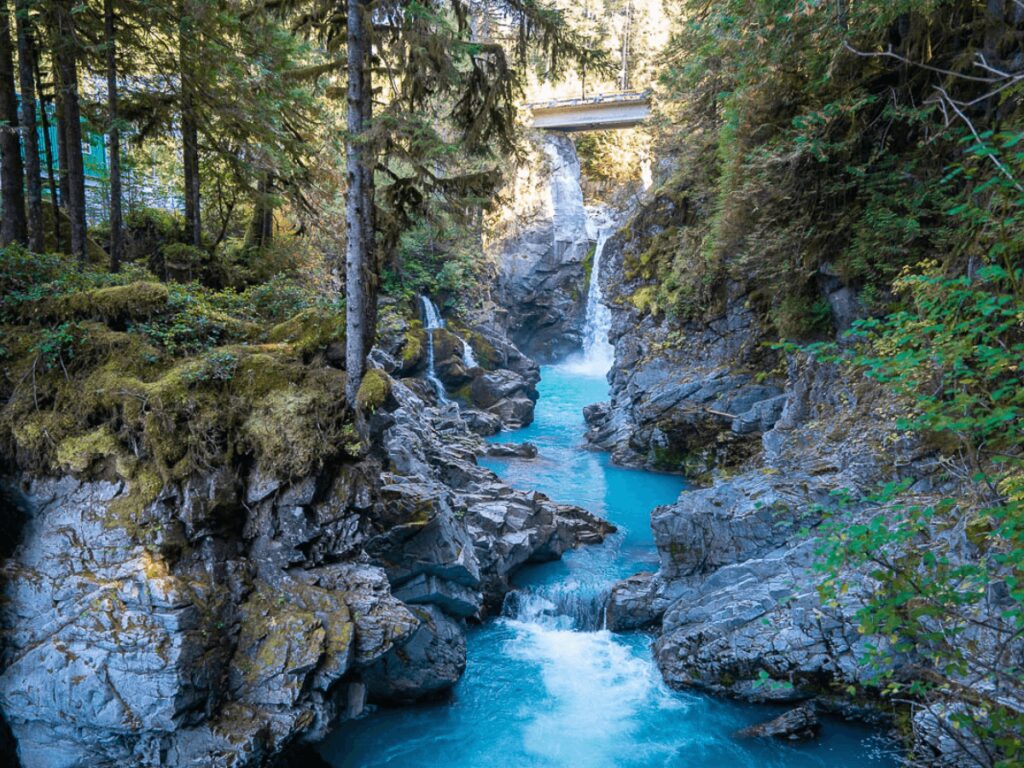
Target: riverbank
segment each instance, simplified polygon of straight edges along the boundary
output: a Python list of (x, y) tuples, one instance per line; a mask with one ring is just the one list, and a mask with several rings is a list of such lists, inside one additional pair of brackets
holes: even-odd
[(604, 602), (615, 580), (656, 565), (657, 556), (650, 527), (650, 510), (687, 492), (681, 477), (612, 466), (608, 455), (584, 449), (582, 408), (607, 391), (604, 377), (579, 375), (577, 365), (543, 367), (535, 421), (529, 428), (501, 434), (495, 439), (534, 443), (539, 448), (536, 459), (481, 459), (511, 486), (580, 505), (614, 523), (619, 530), (602, 544), (574, 550), (558, 561), (524, 567), (515, 578), (502, 615), (469, 632), (466, 674), (445, 701), (404, 709), (381, 709), (338, 729), (319, 749), (331, 766), (388, 766), (400, 768), (503, 766), (575, 766), (648, 768), (665, 765), (803, 768), (893, 765), (890, 746), (869, 727), (828, 719), (821, 740), (804, 745), (734, 738), (735, 731), (780, 713), (779, 707), (754, 706), (670, 690), (661, 679), (646, 633), (615, 634), (603, 628)]

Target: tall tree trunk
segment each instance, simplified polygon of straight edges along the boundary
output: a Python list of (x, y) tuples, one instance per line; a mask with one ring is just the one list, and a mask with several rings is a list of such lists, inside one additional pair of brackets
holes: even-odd
[(372, 204), (368, 170), (372, 170), (372, 151), (363, 139), (372, 111), (368, 83), (370, 44), (366, 23), (368, 11), (367, 0), (347, 0), (347, 117), (346, 168), (347, 180), (346, 203), (346, 368), (347, 372), (346, 395), (349, 403), (354, 403), (364, 372), (369, 339), (372, 335), (370, 307), (372, 300), (372, 284), (367, 278), (373, 266), (373, 233), (367, 231), (372, 215), (369, 208)]
[(247, 238), (249, 244), (258, 248), (264, 247), (270, 243), (273, 237), (273, 209), (269, 202), (270, 186), (268, 175), (264, 173), (260, 176), (257, 187), (252, 218), (249, 225), (249, 230)]
[(87, 262), (86, 240), (85, 189), (84, 167), (82, 151), (82, 133), (79, 101), (75, 26), (71, 10), (71, 0), (62, 0), (56, 4), (57, 36), (57, 56), (59, 72), (61, 100), (63, 106), (64, 138), (68, 184), (67, 214), (70, 220), (70, 236), (71, 252), (79, 261), (80, 266), (84, 268)]
[(104, 19), (107, 74), (109, 137), (110, 223), (110, 271), (115, 272), (120, 270), (123, 248), (122, 213), (122, 194), (120, 156), (120, 142), (117, 75), (115, 18), (113, 0), (104, 0)]
[(192, 36), (195, 32), (195, 25), (189, 14), (191, 10), (188, 2), (183, 2), (179, 23), (179, 76), (181, 80), (181, 126), (183, 146), (184, 198), (186, 228), (191, 244), (196, 247), (201, 247), (202, 243), (198, 130), (193, 86), (191, 72), (195, 63), (194, 58), (190, 55), (193, 44)]
[[(367, 147), (364, 151), (364, 162), (361, 166), (364, 174), (363, 185), (364, 196), (363, 215), (363, 238), (365, 251), (364, 274), (364, 288), (366, 301), (364, 335), (364, 350), (367, 355), (375, 342), (377, 321), (377, 301), (382, 262), (375, 238), (375, 197), (374, 174), (376, 158), (373, 147)], [(372, 46), (368, 43), (363, 74), (363, 87), (362, 94), (364, 119), (368, 122), (372, 116), (373, 99), (372, 82)], [(369, 6), (365, 12), (369, 18)]]
[(45, 249), (44, 239), (42, 205), (42, 188), (36, 115), (36, 100), (35, 69), (36, 49), (29, 22), (27, 0), (16, 0), (16, 22), (20, 88), (21, 92), (20, 122), (23, 130), (27, 202), (27, 229), (29, 250), (39, 253)]
[(0, 0), (0, 185), (2, 189), (2, 223), (0, 227), (0, 245), (16, 242), (25, 243), (27, 234), (23, 182), (23, 169), (19, 128), (17, 96), (14, 73), (12, 44), (10, 36), (10, 20), (7, 0)]
[(47, 175), (53, 221), (55, 248), (57, 252), (61, 252), (61, 241), (60, 220), (58, 212), (59, 203), (53, 153), (50, 135), (50, 123), (47, 109), (49, 100), (45, 97), (39, 63), (38, 54), (34, 62), (35, 80), (38, 87), (40, 106), (40, 115), (43, 137), (47, 169)]
[(54, 94), (56, 131), (56, 142), (57, 150), (59, 199), (58, 204), (61, 210), (67, 211), (69, 200), (68, 163), (64, 103), (59, 66), (57, 57), (55, 52), (52, 61), (52, 74)]

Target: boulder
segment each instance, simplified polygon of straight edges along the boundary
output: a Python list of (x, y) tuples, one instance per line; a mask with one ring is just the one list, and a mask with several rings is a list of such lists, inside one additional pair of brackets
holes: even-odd
[(459, 623), (447, 616), (437, 606), (427, 605), (413, 609), (420, 623), (415, 632), (400, 646), (396, 647), (361, 673), (371, 702), (407, 702), (435, 696), (449, 689), (458, 682), (466, 667), (466, 642), (463, 630)]
[(610, 631), (617, 632), (645, 628), (658, 622), (668, 604), (661, 595), (664, 586), (656, 577), (655, 573), (645, 572), (630, 577), (615, 584), (612, 588), (605, 609), (605, 624)]
[(503, 400), (516, 395), (525, 395), (529, 386), (522, 376), (510, 370), (504, 369), (494, 370), (479, 376), (473, 380), (470, 391), (473, 404), (481, 408), (488, 408)]
[(768, 721), (736, 731), (735, 737), (740, 739), (755, 738), (771, 738), (790, 741), (801, 741), (813, 739), (818, 735), (821, 729), (821, 724), (811, 705), (804, 705), (788, 711)]
[(488, 443), (486, 449), (486, 455), (491, 457), (524, 458), (528, 459), (535, 458), (538, 454), (537, 446), (529, 442), (521, 443)]

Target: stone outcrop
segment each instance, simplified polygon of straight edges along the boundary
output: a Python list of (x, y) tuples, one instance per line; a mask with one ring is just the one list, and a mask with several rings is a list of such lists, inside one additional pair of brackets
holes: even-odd
[(545, 362), (555, 360), (581, 347), (585, 310), (588, 264), (594, 244), (587, 230), (587, 219), (580, 182), (580, 167), (571, 137), (550, 135), (533, 140), (530, 150), (531, 161), (522, 166), (509, 191), (512, 206), (501, 214), (506, 218), (492, 223), (492, 234), (488, 247), (498, 266), (495, 299), (504, 309), (507, 330), (513, 341), (529, 355)]
[[(606, 606), (606, 625), (615, 632), (656, 626), (655, 659), (669, 685), (758, 701), (797, 702), (812, 698), (834, 710), (870, 718), (870, 701), (878, 701), (877, 674), (890, 670), (898, 679), (909, 663), (929, 663), (891, 650), (888, 638), (861, 634), (858, 612), (879, 586), (868, 567), (846, 566), (843, 589), (826, 602), (819, 591), (823, 576), (817, 569), (826, 513), (838, 513), (846, 526), (867, 525), (880, 509), (867, 495), (888, 480), (906, 481), (912, 502), (925, 508), (947, 497), (964, 496), (962, 485), (943, 471), (934, 448), (909, 438), (896, 423), (907, 407), (887, 390), (857, 373), (795, 355), (785, 357), (765, 350), (762, 327), (742, 284), (721, 285), (719, 308), (712, 316), (678, 326), (638, 309), (633, 297), (645, 286), (628, 278), (625, 261), (668, 220), (684, 226), (686, 216), (672, 200), (655, 200), (605, 246), (609, 264), (605, 288), (613, 313), (612, 335), (616, 352), (610, 400), (584, 409), (591, 446), (610, 451), (616, 463), (684, 472), (698, 486), (652, 514), (652, 527), (659, 554), (659, 571), (635, 575), (614, 585)], [(958, 735), (953, 713), (921, 708), (910, 719), (915, 754), (934, 765), (977, 765), (981, 747)], [(851, 290), (827, 274), (820, 287), (842, 329), (862, 312)], [(804, 738), (817, 729), (802, 707), (745, 734)], [(975, 562), (981, 556), (962, 525), (938, 532), (943, 552), (956, 561)], [(980, 614), (996, 618), (1010, 605), (1005, 594), (996, 588), (977, 606)], [(983, 656), (997, 641), (978, 631), (969, 640)], [(882, 651), (889, 670), (863, 663), (873, 651)], [(842, 692), (856, 691), (861, 702), (855, 707)]]
[[(513, 572), (525, 562), (554, 558), (580, 543), (599, 542), (611, 527), (580, 509), (555, 504), (541, 494), (516, 492), (475, 463), (484, 446), (455, 405), (436, 407), (399, 381), (391, 381), (369, 418), (370, 450), (305, 478), (281, 478), (238, 467), (215, 469), (166, 486), (152, 503), (139, 508), (125, 483), (73, 477), (26, 479), (13, 485), (21, 511), (4, 517), (22, 522), (21, 534), (4, 551), (4, 597), (0, 618), (5, 633), (0, 702), (24, 768), (131, 765), (148, 766), (262, 766), (289, 743), (321, 737), (337, 721), (359, 714), (368, 701), (407, 701), (441, 694), (457, 681), (465, 666), (465, 625), (499, 606)], [(374, 361), (395, 361), (391, 351), (378, 349)]]
[[(453, 320), (451, 328), (436, 328), (432, 332), (435, 374), (449, 396), (460, 404), (470, 430), (481, 435), (492, 435), (504, 429), (517, 429), (532, 423), (538, 393), (536, 387), (540, 377), (538, 365), (510, 341), (501, 327), (483, 311), (477, 311), (464, 323)], [(428, 337), (421, 321), (411, 320), (389, 304), (378, 334), (378, 344), (371, 353), (373, 364), (390, 375), (402, 378), (425, 402), (435, 406), (440, 404), (436, 389), (424, 379), (428, 369), (427, 353)], [(478, 364), (472, 366), (467, 362), (466, 345), (472, 350)]]

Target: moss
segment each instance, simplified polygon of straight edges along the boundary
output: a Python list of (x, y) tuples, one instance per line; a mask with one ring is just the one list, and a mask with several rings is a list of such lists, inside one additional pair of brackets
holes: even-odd
[(656, 316), (658, 313), (657, 294), (657, 290), (655, 286), (645, 286), (640, 288), (629, 297), (629, 301), (636, 310), (642, 313), (649, 313)]
[(583, 262), (584, 278), (583, 284), (585, 288), (585, 290), (589, 292), (590, 282), (592, 278), (592, 274), (595, 256), (596, 254), (596, 244), (589, 249)]
[(346, 440), (344, 432), (346, 411), (343, 396), (345, 378), (343, 373), (329, 369), (323, 369), (314, 375), (307, 376), (301, 385), (290, 385), (286, 388), (273, 390), (253, 405), (241, 428), (241, 435), (247, 442), (239, 447), (251, 451), (263, 469), (280, 477), (300, 476), (314, 470)]
[(357, 393), (356, 402), (356, 408), (362, 412), (372, 413), (383, 404), (391, 394), (392, 383), (390, 378), (385, 372), (375, 369), (369, 369), (364, 376)]
[(107, 458), (117, 456), (121, 451), (120, 445), (109, 427), (104, 425), (83, 435), (65, 438), (58, 446), (56, 450), (57, 461), (63, 469), (79, 474), (87, 472), (97, 462)]
[(106, 521), (109, 526), (121, 527), (133, 534), (134, 538), (140, 541), (144, 539), (143, 521), (143, 511), (157, 499), (164, 486), (164, 482), (159, 475), (151, 469), (140, 468), (128, 481), (128, 493), (118, 497), (111, 502), (108, 508), (109, 516)]
[(345, 338), (345, 319), (343, 313), (336, 310), (320, 307), (311, 307), (300, 312), (290, 319), (276, 325), (268, 332), (267, 340), (277, 343), (288, 343), (301, 353), (310, 353), (320, 351), (332, 342), (343, 342)]
[(41, 309), (43, 317), (62, 320), (90, 318), (110, 322), (121, 322), (149, 317), (167, 309), (169, 294), (166, 286), (157, 282), (140, 281), (121, 286), (112, 286), (68, 294), (45, 302)]
[(410, 324), (409, 330), (406, 332), (402, 349), (402, 355), (403, 369), (409, 369), (417, 365), (423, 359), (426, 343), (426, 334), (418, 320)]

